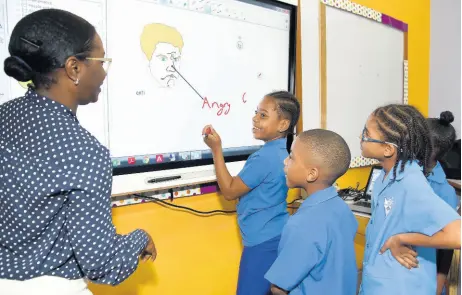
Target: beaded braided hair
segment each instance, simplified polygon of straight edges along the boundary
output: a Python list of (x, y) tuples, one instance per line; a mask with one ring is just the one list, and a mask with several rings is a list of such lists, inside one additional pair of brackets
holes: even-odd
[(401, 162), (400, 168), (400, 172), (404, 171), (405, 163), (416, 160), (423, 169), (424, 174), (427, 175), (431, 169), (430, 164), (432, 152), (431, 137), (426, 121), (422, 114), (414, 106), (399, 104), (390, 104), (376, 109), (373, 113), (379, 129), (383, 136), (385, 141), (397, 144), (397, 160), (393, 170), (393, 176), (395, 180), (399, 163)]

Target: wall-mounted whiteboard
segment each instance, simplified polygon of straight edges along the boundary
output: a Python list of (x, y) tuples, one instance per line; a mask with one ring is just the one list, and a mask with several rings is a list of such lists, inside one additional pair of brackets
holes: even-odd
[(361, 156), (359, 137), (369, 114), (377, 107), (391, 103), (403, 103), (403, 72), (404, 50), (404, 33), (392, 27), (346, 11), (326, 6), (326, 82), (327, 86), (326, 105), (326, 128), (340, 134), (347, 141), (354, 159)]

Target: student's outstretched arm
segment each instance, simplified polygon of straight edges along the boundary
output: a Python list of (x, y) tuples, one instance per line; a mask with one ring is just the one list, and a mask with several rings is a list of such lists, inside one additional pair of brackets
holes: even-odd
[(232, 177), (227, 168), (225, 164), (223, 153), (221, 148), (214, 151), (212, 151), (218, 184), (223, 195), (226, 200), (234, 200), (240, 197), (246, 193), (250, 190), (244, 183), (239, 176)]
[[(204, 142), (211, 148), (213, 156), (215, 170), (218, 184), (223, 195), (226, 200), (234, 200), (240, 197), (250, 191), (250, 189), (242, 180), (239, 176), (232, 177), (227, 168), (225, 162), (222, 148), (221, 139), (218, 133), (210, 126), (206, 126), (203, 131), (204, 137)], [(209, 128), (210, 133), (206, 135), (206, 130)]]

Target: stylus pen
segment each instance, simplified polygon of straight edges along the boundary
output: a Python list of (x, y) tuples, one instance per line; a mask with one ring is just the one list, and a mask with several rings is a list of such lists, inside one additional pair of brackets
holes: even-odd
[(169, 176), (167, 177), (155, 178), (148, 180), (148, 183), (157, 183), (166, 181), (170, 181), (174, 180), (181, 179), (181, 176)]

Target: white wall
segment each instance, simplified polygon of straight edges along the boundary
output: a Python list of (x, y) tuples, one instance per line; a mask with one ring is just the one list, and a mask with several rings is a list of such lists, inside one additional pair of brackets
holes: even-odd
[(429, 117), (438, 117), (442, 111), (449, 110), (454, 114), (455, 120), (453, 125), (456, 129), (457, 137), (461, 138), (461, 0), (431, 0), (431, 27), (430, 62), (430, 80)]
[(302, 72), (302, 85), (303, 129), (306, 130), (320, 127), (320, 104), (319, 97), (320, 91), (319, 86), (320, 80), (319, 65), (319, 0), (302, 0), (299, 7), (301, 14), (301, 34)]

